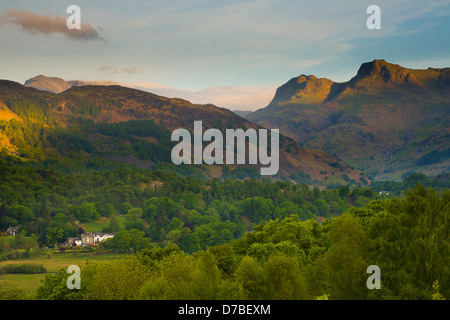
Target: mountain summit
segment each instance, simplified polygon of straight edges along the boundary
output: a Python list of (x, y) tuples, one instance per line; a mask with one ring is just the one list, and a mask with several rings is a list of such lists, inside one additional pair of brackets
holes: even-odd
[(274, 97), (269, 106), (273, 106), (290, 104), (316, 104), (331, 103), (347, 97), (353, 97), (359, 95), (370, 95), (378, 101), (384, 97), (387, 101), (392, 98), (391, 95), (404, 96), (428, 94), (431, 99), (446, 101), (450, 98), (450, 68), (440, 69), (429, 68), (425, 70), (418, 70), (405, 68), (399, 65), (389, 63), (381, 59), (365, 63), (361, 65), (355, 77), (347, 82), (339, 83), (333, 81), (325, 78), (318, 78), (312, 74), (307, 76), (303, 74), (290, 80), (285, 84), (278, 88)]
[(70, 88), (71, 86), (69, 83), (62, 79), (57, 77), (48, 77), (43, 75), (39, 75), (25, 81), (24, 86), (30, 87), (55, 93), (59, 93), (64, 91)]
[(429, 68), (424, 70), (407, 68), (381, 60), (374, 60), (361, 65), (356, 75), (348, 81), (339, 83), (325, 78), (318, 78), (312, 75), (293, 78), (279, 88), (269, 106), (247, 115), (247, 119), (269, 128), (280, 128), (280, 132), (295, 139), (302, 146), (323, 150), (339, 157), (348, 163), (368, 173), (374, 177), (394, 179), (412, 171), (435, 175), (450, 170), (450, 161), (448, 154), (450, 131), (450, 68), (437, 69)]
[(90, 85), (120, 85), (116, 82), (107, 80), (101, 81), (91, 81), (77, 80), (65, 81), (64, 79), (57, 77), (50, 77), (42, 75), (38, 75), (25, 81), (24, 86), (26, 87), (30, 87), (45, 91), (48, 91), (54, 93), (59, 93), (63, 92), (72, 87), (76, 87)]

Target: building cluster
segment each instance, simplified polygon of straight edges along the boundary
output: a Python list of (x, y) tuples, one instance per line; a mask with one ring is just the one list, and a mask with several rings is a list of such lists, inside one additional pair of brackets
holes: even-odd
[(9, 226), (9, 227), (6, 232), (7, 232), (7, 235), (16, 235), (18, 232), (20, 228), (20, 225), (16, 226)]
[[(77, 237), (69, 237), (63, 245), (79, 246), (86, 245), (94, 245), (106, 239), (115, 237), (115, 233), (86, 232)], [(14, 236), (19, 233), (20, 225), (16, 226), (10, 226), (6, 231), (6, 235), (10, 235)]]
[(93, 233), (91, 232), (82, 233), (80, 237), (69, 237), (67, 240), (67, 244), (70, 245), (80, 246), (83, 245), (94, 245), (106, 239), (114, 237), (115, 233), (105, 233), (97, 232)]

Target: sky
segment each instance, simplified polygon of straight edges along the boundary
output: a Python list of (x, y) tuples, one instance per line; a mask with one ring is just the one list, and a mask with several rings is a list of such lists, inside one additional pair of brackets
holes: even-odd
[[(362, 63), (378, 59), (416, 69), (450, 67), (450, 0), (389, 0), (287, 1), (277, 0), (221, 1), (211, 0), (155, 1), (43, 0), (37, 1), (3, 0), (0, 4), (0, 78), (23, 83), (28, 79), (40, 74), (71, 80), (109, 80), (165, 96), (183, 98), (195, 103), (211, 103), (234, 110), (254, 110), (267, 106), (272, 99), (277, 88), (292, 78), (304, 74), (327, 78), (337, 82), (349, 81)], [(81, 30), (69, 30), (65, 22), (72, 15), (66, 11), (70, 5), (78, 5), (81, 15)], [(372, 15), (366, 11), (371, 4), (380, 7), (381, 29), (368, 30), (366, 21)]]

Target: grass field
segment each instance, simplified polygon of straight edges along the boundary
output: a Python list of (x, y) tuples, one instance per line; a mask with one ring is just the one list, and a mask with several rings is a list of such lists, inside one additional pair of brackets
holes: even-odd
[[(102, 231), (102, 229), (109, 226), (111, 218), (101, 217), (100, 219), (87, 222), (83, 222), (79, 224), (84, 228), (86, 232), (91, 232)], [(118, 220), (122, 228), (123, 226), (124, 228), (124, 222), (125, 218), (124, 215), (117, 215)]]
[[(50, 251), (50, 254), (43, 254), (37, 257), (26, 259), (8, 260), (0, 262), (0, 268), (5, 265), (10, 264), (40, 264), (44, 266), (48, 273), (56, 273), (61, 269), (65, 269), (71, 265), (83, 265), (87, 259), (94, 261), (108, 260), (120, 258), (124, 254), (112, 253), (100, 255), (94, 255), (94, 252), (70, 252), (62, 253)], [(0, 274), (0, 288), (9, 289), (15, 288), (29, 290), (34, 292), (45, 278), (45, 274)], [(110, 222), (110, 218), (102, 217), (96, 221), (84, 222), (79, 225), (84, 228), (86, 232), (91, 232), (102, 231), (102, 229), (109, 226)], [(3, 244), (9, 247), (15, 236), (2, 236)], [(124, 226), (125, 215), (118, 215), (118, 220), (122, 227)], [(147, 222), (142, 220), (144, 224)]]
[[(65, 269), (71, 265), (83, 265), (87, 259), (94, 261), (108, 260), (120, 258), (124, 254), (113, 253), (115, 254), (94, 255), (93, 252), (81, 252), (77, 253), (51, 254), (49, 259), (46, 254), (38, 257), (27, 259), (8, 260), (0, 262), (0, 267), (9, 264), (41, 264), (46, 268), (47, 272), (57, 272), (61, 269)], [(0, 274), (0, 288), (9, 289), (15, 288), (35, 291), (41, 283), (41, 280), (45, 279), (45, 274)]]
[[(90, 221), (88, 222), (84, 222), (80, 223), (80, 226), (84, 228), (86, 232), (95, 232), (99, 231), (101, 232), (103, 228), (109, 227), (111, 218), (109, 217), (102, 217), (97, 220)], [(119, 215), (118, 213), (117, 217), (120, 225), (122, 229), (125, 227), (125, 222), (126, 220), (125, 215)], [(145, 219), (140, 219), (140, 223), (141, 222), (147, 227), (148, 227), (148, 223)]]

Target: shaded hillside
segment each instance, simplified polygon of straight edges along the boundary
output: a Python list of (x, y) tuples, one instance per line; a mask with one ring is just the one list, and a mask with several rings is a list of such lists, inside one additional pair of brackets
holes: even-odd
[[(2, 119), (0, 129), (4, 143), (3, 153), (17, 155), (24, 159), (37, 160), (56, 169), (61, 166), (67, 171), (99, 170), (113, 168), (121, 163), (142, 168), (167, 169), (174, 170), (186, 175), (233, 178), (259, 177), (259, 169), (254, 166), (212, 166), (204, 165), (190, 166), (186, 165), (176, 166), (171, 163), (170, 152), (174, 143), (170, 141), (170, 133), (177, 128), (193, 129), (193, 122), (200, 119), (203, 123), (203, 129), (216, 128), (223, 131), (228, 128), (262, 128), (241, 117), (229, 110), (212, 105), (203, 105), (193, 104), (185, 100), (168, 98), (137, 90), (118, 86), (90, 86), (72, 87), (59, 94), (28, 88), (16, 83), (4, 80), (0, 84), (0, 101), (3, 107), (3, 114), (10, 114), (9, 119)], [(359, 172), (325, 152), (302, 148), (290, 138), (280, 136), (280, 169), (277, 178), (312, 184), (332, 184), (353, 182), (366, 183), (366, 178)]]
[(450, 167), (450, 159), (447, 151), (450, 139), (450, 68), (418, 70), (409, 69), (381, 60), (374, 61), (362, 64), (355, 77), (348, 82), (338, 83), (311, 75), (307, 76), (303, 75), (292, 79), (278, 89), (271, 103), (265, 108), (256, 111), (247, 116), (249, 120), (270, 128), (280, 128), (280, 132), (294, 139), (303, 147), (320, 149), (339, 157), (348, 163), (378, 178), (398, 178), (403, 174), (413, 171), (434, 175), (448, 171)]

